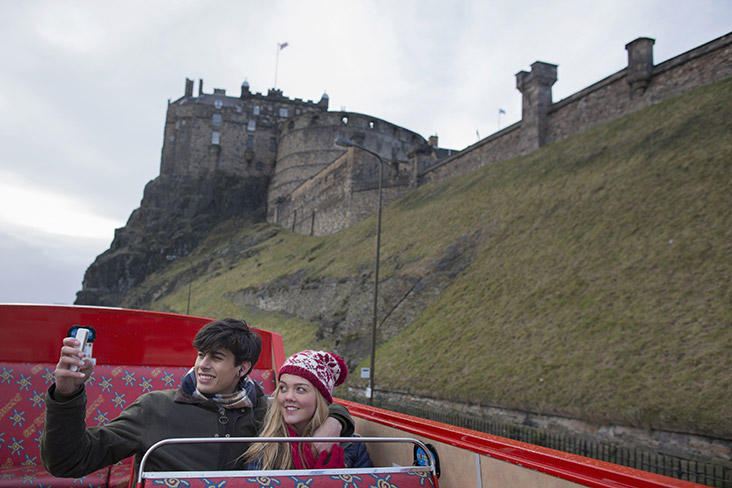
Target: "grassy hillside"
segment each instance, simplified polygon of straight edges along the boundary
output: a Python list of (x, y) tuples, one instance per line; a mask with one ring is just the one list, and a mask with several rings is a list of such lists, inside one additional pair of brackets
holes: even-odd
[[(377, 352), (377, 387), (475, 403), (567, 415), (588, 419), (732, 437), (732, 95), (732, 78), (545, 147), (528, 156), (496, 164), (465, 176), (422, 187), (384, 209), (382, 237), (382, 280), (398, 276), (424, 276), (462, 240), (471, 240), (472, 263), (398, 337), (381, 344)], [(294, 235), (271, 225), (237, 227), (236, 221), (220, 228), (186, 261), (177, 262), (166, 274), (153, 276), (142, 288), (159, 291), (150, 308), (186, 311), (188, 265), (209, 270), (194, 281), (191, 313), (210, 316), (245, 316), (255, 325), (283, 332), (288, 353), (306, 347), (329, 347), (327, 340), (316, 340), (316, 325), (305, 320), (236, 306), (229, 293), (244, 289), (266, 289), (276, 278), (301, 273), (309, 279), (351, 277), (367, 274), (373, 265), (374, 218), (335, 235), (321, 238)], [(169, 284), (176, 273), (182, 274), (177, 288)], [(159, 288), (163, 282), (174, 289), (171, 293)], [(350, 384), (364, 384), (353, 374)]]

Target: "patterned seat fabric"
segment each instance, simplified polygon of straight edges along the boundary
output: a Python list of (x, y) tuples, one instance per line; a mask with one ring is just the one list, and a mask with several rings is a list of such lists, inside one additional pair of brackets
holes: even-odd
[(23, 466), (3, 466), (0, 470), (0, 487), (12, 487), (16, 488), (21, 486), (42, 487), (70, 487), (74, 486), (93, 487), (106, 487), (109, 474), (109, 468), (103, 469), (78, 479), (62, 478), (58, 478), (54, 477), (45, 471), (41, 465), (25, 465)]
[(387, 473), (373, 474), (361, 473), (333, 475), (277, 476), (267, 476), (232, 478), (203, 477), (199, 478), (153, 479), (145, 479), (144, 488), (158, 486), (196, 488), (220, 488), (236, 486), (238, 488), (299, 488), (306, 487), (329, 488), (365, 488), (369, 487), (378, 488), (435, 488), (432, 477), (427, 472), (415, 472), (413, 473)]
[[(130, 461), (125, 461), (111, 468), (106, 468), (76, 481), (55, 478), (42, 469), (39, 452), (39, 441), (45, 419), (45, 392), (53, 382), (56, 363), (6, 363), (0, 363), (0, 486), (29, 486), (33, 487), (66, 486), (103, 487), (108, 485), (126, 486), (127, 480), (120, 484), (121, 476), (128, 476), (131, 472)], [(97, 365), (86, 387), (88, 399), (86, 421), (88, 426), (104, 425), (118, 415), (120, 411), (142, 394), (149, 391), (176, 388), (189, 368), (181, 367), (158, 367)], [(275, 385), (273, 372), (269, 370), (253, 370), (250, 376), (269, 394), (273, 393)]]

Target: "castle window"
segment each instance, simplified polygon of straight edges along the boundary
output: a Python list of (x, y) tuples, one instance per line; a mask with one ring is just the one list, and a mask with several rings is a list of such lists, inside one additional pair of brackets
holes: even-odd
[(246, 147), (249, 149), (253, 148), (254, 144), (254, 137), (251, 133), (247, 136)]
[(253, 108), (253, 115), (259, 115), (260, 113), (260, 107), (257, 105), (256, 104)]
[(211, 140), (211, 144), (215, 144), (216, 145), (220, 144), (220, 132), (218, 131), (212, 131)]
[(312, 125), (318, 124), (319, 120), (319, 116), (316, 115), (311, 118), (311, 124), (314, 124)]
[(217, 99), (216, 101), (215, 99), (214, 105), (216, 109), (221, 109), (223, 104), (223, 102), (221, 100)]
[(248, 131), (255, 131), (256, 129), (256, 121), (252, 119), (253, 120), (249, 120), (247, 128)]
[(342, 123), (345, 125), (349, 124), (348, 123), (348, 117), (346, 116), (345, 115), (342, 119)]
[(369, 129), (374, 129), (375, 125), (374, 121), (370, 121), (368, 125)]
[(222, 122), (222, 116), (220, 113), (217, 113), (213, 114), (212, 124), (215, 126), (220, 126)]
[(270, 137), (270, 141), (269, 148), (270, 151), (274, 152), (277, 150), (277, 146), (276, 139), (275, 137)]
[(280, 107), (279, 112), (280, 117), (288, 117), (288, 109), (286, 108), (281, 108)]

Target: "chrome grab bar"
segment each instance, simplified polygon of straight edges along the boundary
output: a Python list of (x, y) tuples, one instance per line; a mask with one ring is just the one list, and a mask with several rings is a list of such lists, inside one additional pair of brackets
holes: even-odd
[[(409, 443), (417, 446), (427, 453), (429, 460), (429, 466), (419, 466), (380, 468), (365, 468), (371, 472), (420, 471), (428, 468), (432, 475), (436, 475), (435, 461), (431, 452), (424, 443), (416, 439), (399, 437), (203, 437), (199, 438), (170, 438), (159, 441), (152, 445), (143, 456), (140, 463), (138, 474), (138, 485), (142, 483), (143, 478), (157, 478), (157, 475), (150, 475), (150, 473), (161, 473), (161, 477), (168, 478), (173, 478), (185, 476), (189, 477), (200, 471), (164, 472), (144, 472), (144, 467), (153, 451), (166, 445), (183, 444), (228, 443), (295, 442), (299, 443), (324, 442), (342, 443), (351, 442), (382, 443)], [(321, 474), (345, 474), (353, 471), (345, 467), (344, 469), (314, 470), (278, 470), (277, 475), (288, 475), (292, 473), (308, 474), (312, 475)], [(214, 472), (223, 477), (250, 476), (258, 471), (235, 470), (225, 471), (210, 470), (196, 477), (210, 477)]]

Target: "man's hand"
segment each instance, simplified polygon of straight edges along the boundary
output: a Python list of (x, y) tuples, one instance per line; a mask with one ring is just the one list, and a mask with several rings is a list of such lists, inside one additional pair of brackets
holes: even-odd
[[(340, 437), (342, 426), (339, 421), (332, 417), (328, 417), (322, 425), (313, 433), (313, 437)], [(334, 444), (331, 442), (312, 442), (311, 445), (317, 457), (324, 451), (330, 452), (332, 447)]]
[[(54, 373), (56, 386), (56, 391), (65, 395), (70, 395), (76, 391), (90, 376), (93, 369), (93, 365), (92, 361), (84, 360), (84, 352), (76, 348), (80, 343), (75, 337), (66, 337), (63, 341), (63, 346), (61, 349), (61, 354)], [(79, 371), (72, 371), (68, 368), (73, 365), (79, 366)]]

